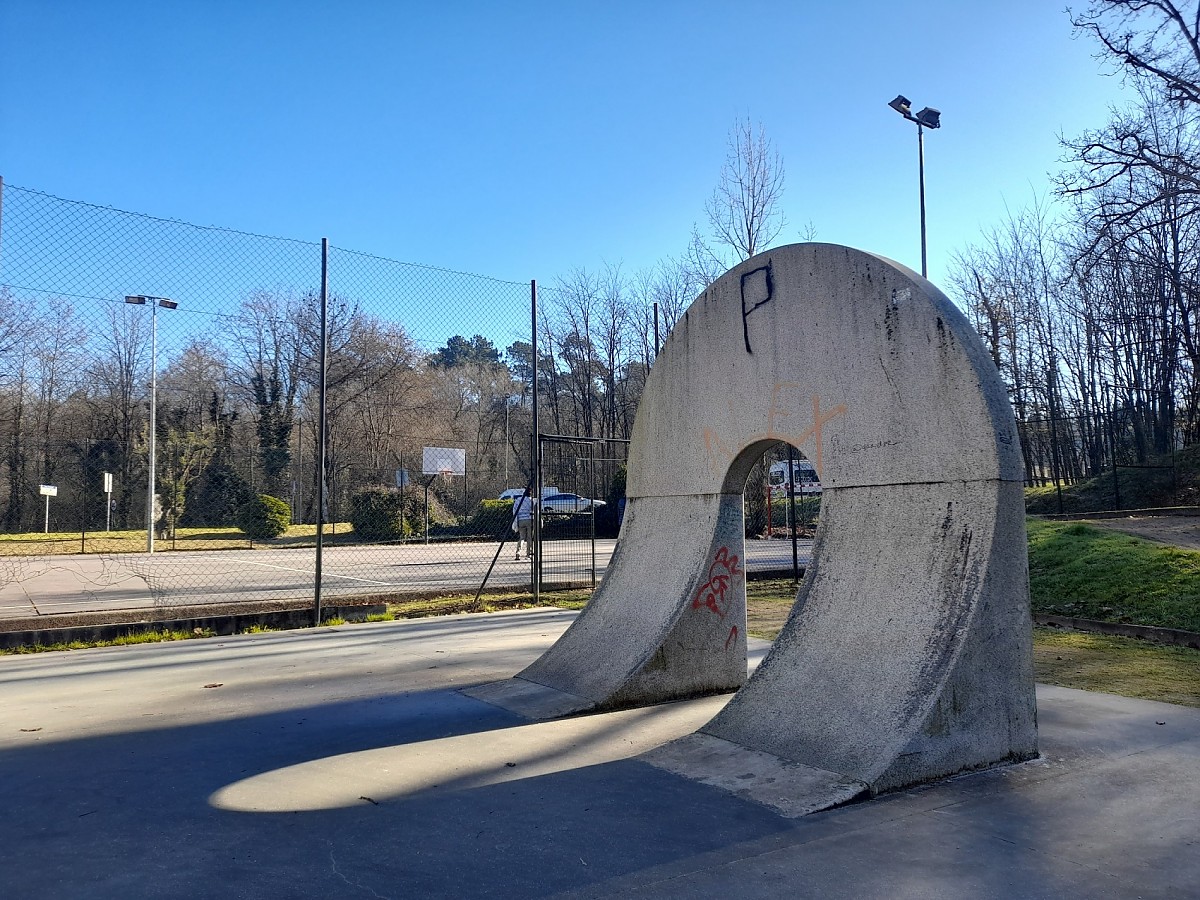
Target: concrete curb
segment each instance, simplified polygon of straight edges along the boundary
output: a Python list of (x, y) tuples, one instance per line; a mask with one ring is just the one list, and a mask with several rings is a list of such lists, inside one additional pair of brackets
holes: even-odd
[(1200, 516), (1200, 507), (1196, 506), (1171, 507), (1113, 510), (1054, 514), (1028, 514), (1033, 518), (1051, 521), (1068, 521), (1081, 520), (1155, 516), (1160, 517), (1172, 516), (1189, 517)]
[(1115, 623), (1054, 615), (1034, 614), (1033, 619), (1036, 624), (1045, 626), (1106, 635), (1127, 637), (1165, 645), (1189, 647), (1195, 649), (1200, 649), (1200, 633), (1162, 627)]

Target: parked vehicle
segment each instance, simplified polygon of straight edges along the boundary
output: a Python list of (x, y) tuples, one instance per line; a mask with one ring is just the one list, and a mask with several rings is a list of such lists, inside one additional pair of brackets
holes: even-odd
[[(525, 488), (512, 488), (504, 490), (497, 498), (501, 500), (515, 501), (521, 498), (525, 493)], [(544, 487), (542, 491), (543, 498), (560, 493), (557, 487)]]
[[(796, 459), (792, 461), (793, 467), (790, 483), (795, 485), (794, 492), (797, 497), (822, 495), (822, 487), (816, 470), (812, 462), (806, 459)], [(789, 489), (788, 460), (772, 463), (768, 471), (768, 482), (772, 495), (786, 496)]]
[(570, 493), (558, 493), (544, 497), (541, 504), (544, 513), (551, 513), (570, 514), (586, 512), (601, 508), (606, 505), (605, 501), (595, 500)]

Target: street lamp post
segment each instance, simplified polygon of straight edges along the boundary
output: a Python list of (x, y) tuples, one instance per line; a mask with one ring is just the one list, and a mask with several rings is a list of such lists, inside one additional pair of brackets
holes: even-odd
[(929, 107), (924, 108), (915, 114), (911, 113), (911, 103), (905, 96), (899, 95), (887, 104), (907, 119), (917, 125), (919, 166), (920, 222), (921, 252), (921, 275), (927, 278), (926, 223), (923, 143), (924, 128), (936, 129), (940, 127), (940, 111)]
[(147, 553), (154, 553), (154, 506), (156, 471), (156, 393), (157, 343), (156, 334), (157, 308), (176, 309), (179, 304), (167, 298), (142, 295), (125, 296), (125, 303), (135, 305), (149, 305), (151, 310), (152, 330), (151, 375), (151, 388), (149, 422), (148, 455), (148, 480), (146, 504), (147, 534)]

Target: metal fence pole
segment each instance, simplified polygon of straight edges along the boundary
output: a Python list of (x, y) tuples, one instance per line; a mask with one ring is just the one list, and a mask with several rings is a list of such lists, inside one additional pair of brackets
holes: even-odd
[(791, 524), (791, 542), (793, 569), (793, 582), (799, 582), (798, 546), (797, 533), (797, 523), (795, 499), (795, 450), (789, 443), (788, 448), (788, 464), (789, 468), (788, 487), (788, 501)]
[(320, 625), (322, 613), (323, 530), (325, 522), (326, 486), (325, 460), (326, 456), (326, 417), (327, 359), (328, 254), (328, 238), (322, 238), (321, 247), (320, 330), (319, 367), (318, 390), (318, 451), (317, 455), (318, 497), (317, 523), (315, 549), (314, 625)]
[(534, 500), (533, 535), (535, 549), (531, 572), (533, 602), (535, 606), (539, 604), (542, 559), (541, 522), (542, 479), (538, 379), (538, 359), (537, 304), (538, 300), (536, 280), (531, 280), (531, 337), (532, 407), (531, 463), (534, 475)]
[(596, 442), (589, 442), (589, 462), (591, 470), (590, 505), (590, 521), (591, 565), (590, 569), (591, 577), (591, 586), (594, 591), (596, 587), (596, 553), (595, 500), (597, 496), (596, 485)]

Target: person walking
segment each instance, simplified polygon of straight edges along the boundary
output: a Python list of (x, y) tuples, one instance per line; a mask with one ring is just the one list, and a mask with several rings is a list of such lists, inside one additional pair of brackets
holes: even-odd
[(525, 559), (532, 559), (534, 544), (533, 535), (535, 504), (527, 492), (515, 502), (512, 529), (517, 532), (516, 551), (515, 559), (520, 561), (522, 542), (525, 547)]

